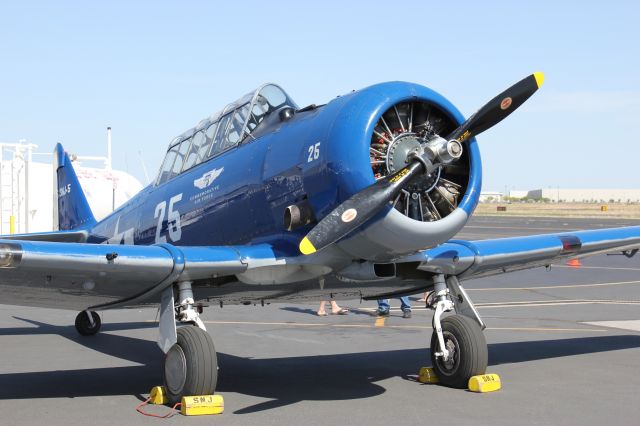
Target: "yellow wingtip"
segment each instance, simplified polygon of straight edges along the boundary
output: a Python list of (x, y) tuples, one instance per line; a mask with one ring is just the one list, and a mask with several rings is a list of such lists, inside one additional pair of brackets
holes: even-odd
[(308, 255), (313, 253), (316, 252), (316, 249), (307, 237), (304, 237), (299, 246), (300, 251), (305, 255)]
[(536, 81), (537, 87), (539, 88), (543, 85), (544, 81), (544, 73), (542, 72), (536, 72), (533, 74)]

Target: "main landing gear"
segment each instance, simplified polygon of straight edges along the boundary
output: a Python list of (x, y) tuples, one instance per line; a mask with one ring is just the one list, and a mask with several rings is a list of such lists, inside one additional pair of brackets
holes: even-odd
[[(169, 403), (174, 404), (181, 401), (182, 396), (212, 395), (215, 391), (218, 374), (217, 356), (212, 339), (199, 316), (200, 310), (194, 307), (194, 299), (191, 282), (181, 282), (176, 285), (178, 291), (179, 303), (175, 304), (174, 291), (174, 286), (170, 286), (163, 291), (161, 298), (159, 336), (158, 344), (165, 354), (163, 363), (164, 383)], [(75, 326), (80, 335), (86, 336), (93, 335), (100, 331), (101, 323), (99, 315), (94, 311), (87, 310), (79, 312), (75, 320)], [(180, 327), (176, 328), (176, 322), (180, 323)]]
[(78, 313), (75, 320), (75, 326), (79, 334), (85, 336), (94, 335), (100, 330), (101, 326), (101, 320), (99, 315), (94, 311), (85, 310)]
[[(165, 290), (162, 295), (160, 319), (160, 335), (159, 344), (165, 355), (163, 366), (164, 378), (164, 385), (167, 391), (167, 396), (170, 404), (174, 404), (180, 401), (183, 396), (197, 395), (210, 395), (214, 393), (218, 375), (217, 357), (212, 339), (199, 317), (199, 313), (194, 307), (194, 300), (190, 282), (180, 282), (178, 286), (180, 304), (174, 305), (174, 296), (172, 286)], [(180, 322), (182, 326), (176, 329), (176, 321)]]
[[(428, 300), (429, 306), (434, 309), (433, 326), (434, 331), (431, 338), (431, 358), (435, 372), (441, 384), (456, 388), (466, 388), (469, 380), (472, 376), (484, 374), (488, 363), (488, 354), (486, 341), (482, 330), (486, 327), (465, 291), (455, 276), (448, 277), (445, 282), (444, 276), (435, 276), (433, 296)], [(442, 314), (455, 309), (456, 314), (442, 318)]]

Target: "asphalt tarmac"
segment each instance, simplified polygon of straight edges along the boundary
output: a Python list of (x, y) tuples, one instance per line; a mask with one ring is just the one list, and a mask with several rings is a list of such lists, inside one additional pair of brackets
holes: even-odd
[[(383, 324), (372, 315), (375, 303), (356, 300), (341, 301), (341, 305), (351, 309), (350, 315), (321, 317), (314, 315), (317, 305), (226, 306), (206, 309), (203, 317), (217, 347), (220, 369), (218, 391), (225, 399), (225, 411), (222, 415), (188, 418), (177, 415), (164, 421), (143, 416), (134, 409), (148, 394), (150, 388), (161, 383), (161, 353), (156, 344), (155, 309), (103, 312), (103, 331), (95, 337), (78, 337), (73, 324), (76, 312), (0, 305), (0, 424), (26, 424), (71, 425), (188, 423), (225, 425), (270, 424), (492, 424), (594, 424), (638, 425), (640, 416), (640, 257), (599, 256), (584, 260), (580, 269), (561, 265), (464, 282), (488, 326), (489, 372), (501, 375), (503, 390), (486, 395), (415, 382), (419, 367), (430, 365), (428, 349), (432, 314), (415, 300), (412, 319), (403, 319), (397, 308)], [(636, 224), (625, 220), (503, 218), (482, 217), (473, 219), (458, 237), (471, 239), (490, 238)], [(167, 407), (149, 407), (149, 412), (164, 413)]]

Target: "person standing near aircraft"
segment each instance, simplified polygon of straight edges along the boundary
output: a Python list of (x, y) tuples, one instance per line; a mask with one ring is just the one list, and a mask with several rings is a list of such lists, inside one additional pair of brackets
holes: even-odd
[[(390, 308), (390, 299), (378, 299), (378, 304), (377, 315), (382, 317), (389, 316)], [(403, 313), (403, 318), (411, 318), (412, 314), (408, 296), (398, 298), (401, 302), (401, 309)]]
[[(334, 315), (345, 315), (349, 313), (349, 309), (341, 308), (334, 299), (330, 301), (331, 307), (331, 313)], [(317, 315), (320, 316), (326, 316), (328, 315), (326, 311), (325, 310), (325, 304), (328, 302), (324, 301), (324, 300), (320, 302), (319, 310), (318, 308)]]

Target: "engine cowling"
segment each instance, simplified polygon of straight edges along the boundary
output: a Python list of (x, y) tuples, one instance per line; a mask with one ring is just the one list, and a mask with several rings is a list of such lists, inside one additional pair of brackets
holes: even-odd
[[(463, 142), (463, 155), (453, 163), (441, 166), (428, 175), (423, 175), (410, 182), (396, 199), (366, 226), (338, 243), (342, 249), (357, 257), (376, 261), (387, 260), (423, 249), (438, 245), (452, 238), (465, 225), (478, 202), (481, 184), (480, 155), (474, 138)], [(367, 123), (363, 142), (367, 144), (370, 184), (403, 168), (410, 152), (435, 136), (445, 136), (464, 121), (464, 117), (443, 97), (427, 88), (406, 83), (387, 83), (365, 89), (360, 92), (387, 90), (387, 96), (377, 107)], [(357, 94), (350, 102), (358, 102)], [(368, 97), (363, 96), (361, 102)]]

